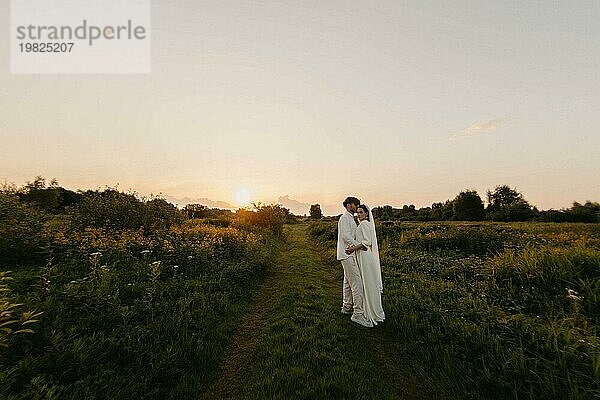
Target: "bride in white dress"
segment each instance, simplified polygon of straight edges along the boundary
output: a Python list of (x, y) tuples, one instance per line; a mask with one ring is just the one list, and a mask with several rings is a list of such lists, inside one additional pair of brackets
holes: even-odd
[(385, 318), (385, 314), (383, 310), (381, 296), (383, 289), (377, 239), (374, 221), (372, 213), (365, 204), (361, 204), (357, 209), (359, 224), (356, 231), (356, 241), (360, 243), (348, 250), (354, 250), (357, 262), (363, 281), (363, 299), (364, 317), (375, 325), (379, 322), (383, 322)]

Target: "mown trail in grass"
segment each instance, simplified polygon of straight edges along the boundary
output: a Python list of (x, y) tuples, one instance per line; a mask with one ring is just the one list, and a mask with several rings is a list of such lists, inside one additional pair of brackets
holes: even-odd
[(353, 323), (339, 312), (341, 300), (341, 267), (325, 259), (313, 245), (308, 236), (306, 224), (285, 227), (288, 240), (276, 264), (265, 280), (258, 293), (253, 307), (243, 321), (219, 370), (215, 373), (213, 385), (201, 398), (208, 399), (358, 399), (362, 398), (395, 399), (431, 399), (439, 397), (421, 373), (417, 363), (398, 351), (399, 346), (385, 341), (383, 325), (368, 330)]

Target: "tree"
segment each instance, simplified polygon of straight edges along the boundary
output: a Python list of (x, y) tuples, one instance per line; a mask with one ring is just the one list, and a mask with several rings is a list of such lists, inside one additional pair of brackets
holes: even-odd
[(530, 204), (524, 199), (520, 199), (506, 209), (507, 221), (529, 221), (533, 219), (535, 215), (535, 213)]
[(431, 208), (429, 207), (424, 207), (417, 210), (417, 214), (416, 219), (418, 221), (427, 221), (431, 220)]
[(500, 210), (509, 206), (515, 203), (522, 198), (522, 194), (506, 185), (500, 185), (495, 188), (493, 192), (489, 190), (487, 191), (488, 209)]
[(321, 219), (323, 215), (319, 204), (315, 204), (310, 206), (310, 217), (313, 219)]
[(204, 218), (207, 216), (209, 209), (207, 206), (200, 204), (187, 204), (184, 208), (185, 213), (186, 213), (188, 218), (190, 219), (197, 218)]
[(453, 212), (454, 214), (453, 219), (457, 220), (474, 221), (483, 220), (485, 214), (483, 201), (479, 195), (475, 190), (468, 190), (458, 194), (453, 202)]
[(415, 206), (411, 204), (412, 205), (404, 205), (402, 209), (400, 211), (399, 209), (400, 219), (403, 220), (416, 220), (417, 213), (416, 208)]
[(279, 237), (282, 233), (284, 224), (290, 215), (289, 209), (286, 208), (279, 204), (275, 204), (265, 205), (261, 203), (252, 203), (253, 210), (245, 209), (238, 209), (236, 212), (238, 225), (251, 230), (255, 228)]
[(569, 216), (566, 212), (562, 210), (557, 210), (551, 209), (549, 210), (544, 210), (540, 211), (537, 220), (544, 222), (565, 222), (569, 221)]
[(431, 208), (430, 219), (436, 221), (443, 220), (442, 216), (443, 204), (444, 203), (438, 202), (432, 204)]
[(78, 193), (71, 191), (59, 186), (56, 179), (52, 179), (49, 186), (46, 185), (46, 179), (38, 175), (33, 182), (29, 182), (18, 191), (19, 198), (22, 202), (31, 204), (45, 211), (52, 213), (60, 213), (64, 212), (66, 207), (72, 206), (82, 200), (82, 196)]
[(45, 178), (41, 176), (37, 176), (33, 182), (29, 182), (21, 189), (20, 200), (24, 202), (33, 204), (38, 207), (47, 211), (52, 211), (57, 209), (60, 204), (60, 194), (57, 189), (58, 185), (55, 179), (52, 180), (51, 185), (47, 187)]
[(381, 214), (381, 220), (388, 221), (386, 220), (391, 220), (393, 216), (393, 209), (391, 205), (386, 205), (382, 207)]
[(453, 219), (454, 213), (454, 205), (453, 207), (454, 200), (447, 200), (443, 203), (441, 202), (433, 203), (431, 207), (430, 220), (437, 221), (445, 220), (449, 220)]
[(522, 194), (506, 185), (500, 185), (495, 188), (493, 192), (488, 190), (487, 193), (488, 205), (487, 210), (487, 218), (496, 221), (524, 221), (531, 220), (535, 214), (528, 202), (524, 199)]
[(588, 200), (584, 205), (574, 201), (572, 208), (566, 211), (570, 218), (569, 219), (574, 222), (583, 222), (592, 223), (599, 222), (600, 204), (596, 202), (592, 202)]

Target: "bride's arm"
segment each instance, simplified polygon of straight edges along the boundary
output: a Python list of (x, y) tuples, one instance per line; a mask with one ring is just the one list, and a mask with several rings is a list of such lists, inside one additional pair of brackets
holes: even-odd
[(357, 228), (357, 234), (360, 230), (361, 235), (363, 239), (360, 241), (355, 245), (351, 247), (352, 251), (361, 250), (367, 250), (371, 245), (371, 238), (370, 231), (366, 225), (365, 223), (361, 223)]
[(354, 246), (349, 247), (348, 250), (350, 251), (363, 250), (367, 250), (367, 247), (364, 246), (364, 244), (360, 243)]

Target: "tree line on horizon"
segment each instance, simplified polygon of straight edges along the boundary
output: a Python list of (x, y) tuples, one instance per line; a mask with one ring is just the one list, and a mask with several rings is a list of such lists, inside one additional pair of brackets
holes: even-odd
[[(493, 190), (488, 190), (486, 194), (487, 207), (476, 190), (466, 190), (461, 192), (453, 199), (434, 203), (429, 207), (417, 208), (413, 205), (405, 205), (401, 208), (396, 208), (389, 205), (379, 206), (372, 209), (374, 217), (379, 220), (388, 221), (398, 220), (403, 221), (500, 221), (507, 222), (520, 221), (600, 223), (600, 203), (587, 200), (584, 204), (575, 201), (570, 208), (541, 210), (529, 203), (520, 192), (506, 185), (499, 185)], [(3, 185), (1, 191), (14, 193), (22, 202), (33, 204), (47, 212), (59, 213), (85, 200), (83, 204), (90, 203), (90, 199), (120, 194), (116, 189), (106, 189), (100, 197), (100, 191), (74, 191), (63, 188), (54, 179), (48, 184), (45, 178), (39, 176), (19, 188), (14, 185)], [(200, 205), (188, 205), (183, 210), (186, 218), (229, 217), (232, 211), (213, 209)], [(148, 205), (151, 209), (153, 223), (158, 222), (157, 214), (171, 219), (178, 208), (163, 199), (155, 198), (148, 201)], [(323, 215), (319, 204), (312, 204), (309, 211), (310, 219), (321, 219)], [(105, 209), (106, 218), (121, 223), (132, 218), (111, 218), (111, 209)], [(99, 198), (89, 207), (97, 209), (103, 201)], [(286, 220), (293, 217), (286, 208)], [(143, 218), (144, 213), (129, 210)], [(129, 205), (122, 211), (127, 213)], [(135, 193), (125, 195), (135, 197)]]
[[(541, 210), (529, 203), (520, 192), (506, 185), (499, 185), (493, 191), (488, 190), (486, 194), (487, 207), (476, 190), (466, 190), (461, 192), (453, 199), (434, 203), (429, 207), (423, 207), (418, 209), (413, 205), (405, 205), (401, 208), (395, 208), (390, 205), (379, 206), (371, 209), (376, 220), (389, 221), (399, 220), (404, 221), (480, 221), (517, 222), (521, 221), (554, 222), (572, 222), (595, 223), (600, 222), (600, 203), (587, 200), (583, 205), (575, 201), (570, 208)], [(319, 203), (310, 207), (310, 215), (313, 220), (323, 218)]]

